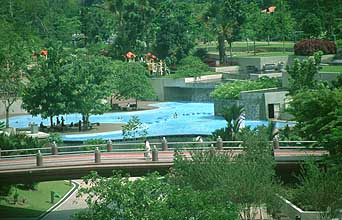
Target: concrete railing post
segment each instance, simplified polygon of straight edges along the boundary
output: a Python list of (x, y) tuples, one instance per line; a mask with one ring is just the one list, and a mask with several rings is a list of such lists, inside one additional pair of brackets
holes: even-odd
[(51, 145), (51, 151), (52, 155), (57, 155), (58, 153), (58, 149), (57, 145), (55, 141), (53, 141), (53, 143)]
[(107, 152), (111, 152), (112, 150), (112, 141), (109, 139), (107, 142), (106, 146), (107, 148)]
[(159, 160), (158, 155), (158, 150), (155, 145), (154, 145), (152, 149), (152, 161), (158, 161)]
[(98, 150), (98, 146), (95, 150), (95, 163), (101, 163), (101, 153), (99, 149)]
[(216, 142), (216, 146), (218, 150), (222, 150), (223, 148), (223, 141), (221, 137), (219, 135)]
[(41, 153), (39, 149), (36, 155), (36, 165), (39, 166), (43, 166), (43, 158)]
[(162, 151), (167, 151), (168, 150), (168, 146), (167, 139), (164, 137), (163, 136), (162, 143)]
[(277, 136), (276, 135), (273, 139), (273, 148), (275, 149), (279, 149), (280, 146), (279, 141)]

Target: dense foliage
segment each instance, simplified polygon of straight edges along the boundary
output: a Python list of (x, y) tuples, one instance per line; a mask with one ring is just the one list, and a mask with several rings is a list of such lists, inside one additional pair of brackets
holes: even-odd
[(299, 91), (309, 89), (313, 89), (318, 87), (318, 84), (314, 77), (319, 72), (322, 53), (321, 51), (320, 51), (316, 53), (315, 52), (314, 57), (310, 57), (301, 61), (297, 59), (294, 60), (294, 64), (291, 67), (287, 66), (287, 72), (290, 76), (289, 80), (290, 94), (294, 94)]
[[(149, 175), (135, 180), (131, 180), (127, 177), (117, 174), (110, 178), (104, 178), (92, 173), (86, 181), (90, 184), (91, 188), (82, 188), (81, 192), (86, 194), (87, 198), (86, 201), (89, 207), (87, 210), (77, 214), (75, 218), (81, 220), (92, 219), (97, 218), (105, 220), (118, 219), (129, 219), (136, 220), (145, 219), (158, 220), (162, 219), (179, 220), (193, 219), (195, 220), (238, 219), (237, 207), (228, 201), (224, 201), (223, 195), (210, 193), (204, 193), (194, 190), (189, 187), (179, 187), (173, 184), (156, 174)], [(93, 198), (97, 198), (95, 203)]]
[(187, 56), (181, 60), (177, 68), (175, 75), (171, 75), (171, 77), (194, 77), (203, 75), (207, 74), (211, 74), (210, 73), (209, 67), (206, 64), (202, 62), (200, 58), (193, 56)]
[(342, 172), (341, 167), (334, 166), (328, 165), (327, 167), (323, 168), (311, 161), (309, 161), (304, 167), (300, 176), (299, 177), (299, 183), (294, 191), (294, 196), (293, 201), (303, 209), (309, 211), (313, 210), (318, 211), (327, 211), (326, 215), (327, 219), (337, 218), (340, 214), (339, 212), (342, 207), (342, 185), (340, 184), (342, 180)]
[(332, 90), (325, 88), (316, 90), (305, 90), (297, 93), (293, 98), (290, 111), (295, 117), (297, 122), (297, 127), (299, 127), (304, 137), (309, 140), (316, 140), (321, 141), (321, 144), (327, 147), (333, 155), (342, 155), (342, 122), (341, 118), (342, 114), (342, 89), (340, 88)]
[(275, 88), (280, 86), (280, 82), (276, 78), (262, 77), (254, 81), (249, 80), (243, 81), (237, 81), (230, 83), (223, 84), (219, 86), (211, 93), (211, 97), (215, 98), (216, 99), (239, 99), (240, 93), (240, 92), (245, 91), (255, 90), (262, 89), (271, 88)]
[(307, 40), (303, 40), (295, 44), (294, 49), (295, 55), (308, 56), (312, 56), (315, 52), (322, 51), (324, 55), (325, 54), (336, 54), (336, 47), (335, 43), (325, 40), (309, 39)]

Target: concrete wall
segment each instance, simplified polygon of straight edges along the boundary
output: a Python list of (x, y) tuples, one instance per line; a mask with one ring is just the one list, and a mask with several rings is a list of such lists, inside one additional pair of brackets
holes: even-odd
[[(22, 102), (23, 101), (19, 100), (15, 102), (14, 102), (12, 106), (10, 108), (10, 117), (11, 115), (12, 114), (21, 114), (28, 113), (23, 109), (21, 108)], [(0, 116), (6, 117), (5, 116), (6, 112), (5, 108), (5, 104), (1, 101), (0, 102)]]
[(222, 82), (222, 74), (214, 74), (205, 76), (174, 79), (170, 78), (156, 78), (150, 79), (152, 86), (158, 97), (158, 101), (205, 101), (203, 102), (211, 101), (210, 94), (216, 87), (216, 86)]
[(280, 197), (281, 206), (281, 210), (285, 215), (291, 219), (296, 219), (296, 216), (299, 216), (301, 220), (320, 220), (323, 218), (321, 218), (324, 214), (324, 212), (312, 211), (304, 211), (299, 208), (293, 204), (289, 201), (282, 197)]
[(268, 104), (279, 104), (280, 108), (280, 111), (283, 111), (285, 107), (285, 102), (286, 94), (288, 94), (288, 91), (283, 91), (276, 88), (272, 89), (268, 89), (249, 91), (245, 91), (241, 92), (239, 100), (214, 100), (214, 109), (215, 115), (222, 115), (224, 109), (234, 104), (243, 105), (245, 110), (245, 116), (247, 120), (268, 120)]

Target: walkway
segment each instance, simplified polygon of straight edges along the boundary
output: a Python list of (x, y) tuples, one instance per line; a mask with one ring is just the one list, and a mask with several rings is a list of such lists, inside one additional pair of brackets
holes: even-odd
[[(76, 213), (86, 208), (87, 206), (86, 202), (84, 197), (77, 197), (78, 191), (77, 189), (74, 193), (61, 204), (56, 208), (53, 210), (43, 218), (40, 220), (71, 220), (71, 216)], [(77, 180), (74, 182), (77, 182), (80, 186), (81, 187), (85, 187), (85, 183), (81, 180)]]

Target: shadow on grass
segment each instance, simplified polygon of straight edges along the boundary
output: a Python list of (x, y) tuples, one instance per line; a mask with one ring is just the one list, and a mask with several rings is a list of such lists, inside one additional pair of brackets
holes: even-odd
[(32, 218), (34, 219), (43, 213), (42, 211), (33, 210), (28, 208), (22, 207), (12, 207), (0, 205), (0, 211), (1, 215), (0, 216), (0, 220), (10, 218), (23, 218), (21, 217), (28, 218)]

